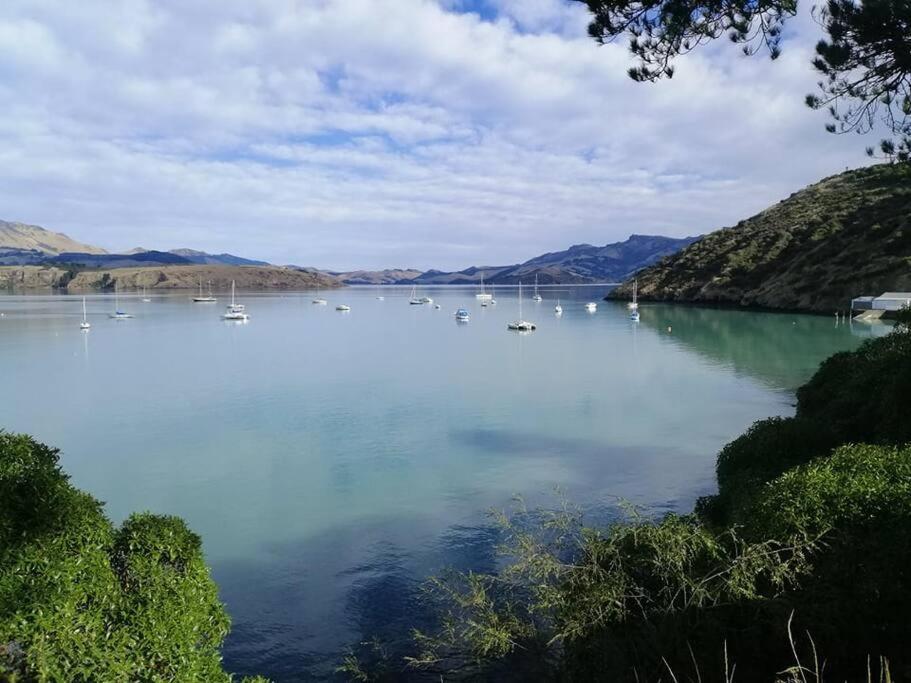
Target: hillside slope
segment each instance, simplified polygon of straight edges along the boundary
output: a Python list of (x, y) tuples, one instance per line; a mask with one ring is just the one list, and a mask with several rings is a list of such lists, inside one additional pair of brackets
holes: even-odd
[(67, 252), (75, 252), (93, 254), (107, 254), (104, 249), (75, 241), (63, 233), (52, 232), (38, 226), (12, 222), (0, 221), (0, 249), (7, 250), (19, 250), (27, 252), (40, 252), (44, 254), (56, 255)]
[[(681, 251), (637, 273), (640, 299), (731, 305), (820, 312), (844, 311), (853, 297), (863, 294), (878, 294), (888, 290), (911, 290), (911, 165), (876, 165), (826, 178), (733, 227), (712, 232)], [(631, 281), (609, 293), (608, 298), (629, 298)]]
[(243, 290), (302, 290), (315, 287), (330, 288), (343, 286), (340, 281), (328, 275), (289, 268), (270, 266), (176, 265), (103, 269), (74, 272), (58, 267), (25, 265), (27, 266), (0, 266), (0, 289), (19, 290), (47, 288), (65, 289), (71, 292), (111, 289), (116, 285), (122, 291), (138, 290), (144, 288), (152, 290), (196, 289), (199, 281), (210, 282), (215, 291), (229, 291), (232, 281), (236, 281), (237, 288)]

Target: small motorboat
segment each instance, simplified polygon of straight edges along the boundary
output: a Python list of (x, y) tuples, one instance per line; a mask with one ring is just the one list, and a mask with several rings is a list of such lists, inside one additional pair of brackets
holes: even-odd
[(630, 317), (631, 321), (635, 322), (639, 322), (640, 318), (640, 314), (638, 310), (634, 309), (630, 312)]
[(340, 304), (338, 305), (337, 305), (335, 310), (345, 312), (351, 311), (351, 307), (345, 304)]
[(434, 307), (435, 310), (439, 310), (441, 309), (441, 305), (439, 304), (435, 304)]
[(597, 303), (593, 302), (589, 302), (585, 304), (585, 308), (588, 312), (592, 313), (596, 312), (597, 308)]
[(563, 313), (563, 308), (561, 304), (559, 298), (554, 308), (555, 314), (560, 315)]
[(462, 322), (468, 322), (470, 319), (470, 314), (468, 310), (464, 308), (459, 308), (455, 313), (455, 320)]

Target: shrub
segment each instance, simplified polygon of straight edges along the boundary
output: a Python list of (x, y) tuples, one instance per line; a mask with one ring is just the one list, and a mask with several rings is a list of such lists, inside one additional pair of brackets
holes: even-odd
[(840, 443), (861, 442), (869, 443), (900, 444), (911, 442), (911, 421), (907, 417), (907, 406), (911, 405), (911, 334), (898, 331), (881, 338), (867, 341), (857, 351), (838, 353), (827, 359), (809, 382), (798, 390), (798, 417), (810, 420), (830, 428)]
[[(724, 447), (717, 457), (716, 472), (719, 490), (717, 498), (711, 502), (713, 512), (708, 516), (715, 524), (728, 524), (739, 508), (746, 506), (761, 489), (763, 484), (775, 478), (788, 469), (830, 452), (837, 444), (836, 437), (825, 427), (805, 419), (773, 417), (756, 422), (742, 435)], [(701, 501), (700, 510), (705, 512), (710, 501)]]
[(179, 519), (145, 514), (133, 516), (116, 531), (94, 498), (72, 487), (58, 465), (59, 452), (25, 436), (0, 432), (0, 681), (231, 681), (221, 666), (219, 649), (230, 624), (203, 559), (200, 539)]

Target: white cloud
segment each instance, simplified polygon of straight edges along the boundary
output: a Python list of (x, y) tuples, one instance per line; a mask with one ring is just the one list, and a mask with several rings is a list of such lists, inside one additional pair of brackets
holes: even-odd
[(84, 0), (76, 5), (43, 0), (9, 0), (0, 7), (0, 97), (0, 204), (3, 218), (33, 222), (112, 248), (185, 246), (326, 267), (432, 266), (452, 269), (479, 262), (510, 262), (583, 241), (606, 243), (632, 233), (693, 234), (734, 222), (820, 177), (865, 162), (861, 140), (826, 135), (822, 116), (801, 103), (816, 81), (808, 63), (816, 28), (803, 16), (793, 24), (781, 60), (739, 57), (735, 48), (722, 44), (683, 59), (673, 81), (636, 85), (625, 76), (629, 60), (624, 43), (598, 48), (585, 35), (585, 13), (563, 0), (487, 0), (497, 17), (457, 11), (464, 3), (417, 0), (173, 0), (166, 2)]

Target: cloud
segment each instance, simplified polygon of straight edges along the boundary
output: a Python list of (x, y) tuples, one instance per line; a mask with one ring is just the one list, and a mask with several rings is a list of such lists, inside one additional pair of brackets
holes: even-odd
[(673, 81), (636, 85), (624, 75), (630, 63), (624, 43), (598, 47), (587, 38), (581, 5), (560, 0), (485, 0), (483, 4), (452, 0), (167, 0), (88, 0), (63, 6), (51, 0), (9, 0), (0, 7), (0, 97), (0, 200), (4, 218), (38, 223), (111, 248), (184, 246), (333, 268), (404, 266), (456, 268), (475, 263), (511, 262), (582, 241), (604, 243), (638, 233), (693, 234), (731, 224), (816, 179), (865, 162), (862, 141), (825, 134), (822, 117), (801, 104), (816, 82), (808, 61), (817, 28), (803, 15), (789, 29), (782, 59), (743, 58), (729, 45), (714, 46), (683, 59)]

